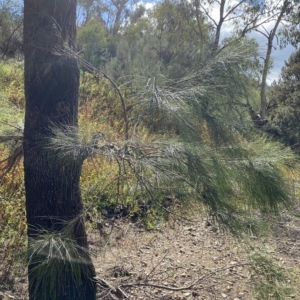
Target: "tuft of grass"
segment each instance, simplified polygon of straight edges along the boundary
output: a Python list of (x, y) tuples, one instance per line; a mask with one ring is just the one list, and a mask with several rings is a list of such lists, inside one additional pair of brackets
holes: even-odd
[(287, 269), (284, 268), (275, 263), (273, 259), (269, 257), (265, 254), (258, 252), (254, 252), (250, 257), (252, 264), (250, 271), (251, 284), (252, 284), (255, 296), (255, 299), (268, 300), (274, 299), (279, 300), (284, 300), (288, 297), (293, 293), (294, 289), (291, 285), (290, 277)]

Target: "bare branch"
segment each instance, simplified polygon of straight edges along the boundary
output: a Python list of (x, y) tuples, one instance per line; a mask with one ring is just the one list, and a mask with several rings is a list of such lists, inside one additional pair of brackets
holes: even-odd
[(11, 124), (7, 122), (3, 121), (0, 121), (0, 123), (1, 123), (10, 127), (12, 127), (20, 131), (22, 131), (22, 128)]
[(193, 288), (199, 283), (205, 279), (211, 277), (216, 274), (220, 272), (240, 266), (250, 266), (253, 264), (249, 263), (240, 263), (242, 264), (237, 264), (215, 270), (205, 274), (200, 277), (189, 285), (187, 286), (179, 287), (175, 287), (160, 285), (143, 282), (134, 283), (130, 284), (121, 284), (121, 287), (125, 288), (126, 287), (135, 287), (140, 286), (158, 288), (156, 289), (161, 289), (173, 291), (178, 291), (189, 290)]
[(229, 14), (230, 15), (237, 7), (238, 7), (247, 0), (243, 0), (239, 2), (234, 6), (230, 9), (224, 17), (225, 20)]
[(18, 136), (12, 135), (14, 136), (0, 136), (0, 143), (6, 142), (9, 141), (17, 141), (21, 140), (19, 141), (23, 140), (23, 136)]
[(208, 11), (209, 10), (206, 10), (204, 6), (200, 3), (200, 5), (203, 10), (205, 14), (215, 25), (215, 26), (219, 26), (218, 25), (215, 20), (211, 17)]

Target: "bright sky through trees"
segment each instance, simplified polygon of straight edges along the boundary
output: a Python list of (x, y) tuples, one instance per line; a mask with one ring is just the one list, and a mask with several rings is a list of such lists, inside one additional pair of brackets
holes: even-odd
[[(294, 46), (288, 45), (285, 49), (281, 49), (279, 44), (275, 39), (272, 52), (273, 63), (273, 67), (270, 71), (270, 73), (268, 76), (268, 84), (271, 84), (274, 80), (278, 79), (281, 69), (284, 65), (285, 62), (288, 58), (295, 50)], [(267, 47), (267, 41), (265, 37), (257, 32), (253, 31), (248, 35), (256, 39), (260, 46), (261, 56), (264, 57)], [(147, 9), (151, 9), (155, 4), (161, 2), (160, 0), (143, 0), (138, 2), (137, 1), (137, 5), (143, 3)], [(229, 24), (225, 24), (227, 25), (223, 27), (221, 34), (221, 39), (226, 37), (235, 29), (229, 26)], [(20, 5), (23, 2), (20, 0), (11, 0), (11, 4), (16, 4), (16, 7)], [(272, 28), (275, 22), (269, 22), (265, 27), (267, 30)], [(211, 14), (218, 16), (218, 7), (216, 7), (216, 11)], [(7, 1), (4, 0), (0, 0), (0, 6)], [(78, 19), (80, 16), (80, 12), (78, 12)], [(279, 25), (283, 27), (283, 24)]]
[[(268, 84), (271, 84), (273, 81), (278, 79), (281, 70), (284, 65), (285, 61), (287, 61), (290, 56), (295, 50), (294, 46), (289, 45), (283, 49), (280, 49), (279, 42), (275, 41), (273, 51), (272, 49), (273, 67), (271, 70), (267, 80)], [(261, 56), (264, 58), (267, 47), (267, 41), (264, 36), (257, 32), (254, 31), (249, 34), (249, 37), (255, 38), (259, 44), (260, 48)], [(230, 27), (228, 23), (223, 28), (221, 35), (221, 39), (226, 37), (234, 30), (234, 26)], [(143, 3), (147, 9), (151, 8), (155, 3), (159, 3), (159, 0), (146, 0), (138, 2), (138, 4)], [(272, 21), (265, 25), (266, 30), (273, 28), (275, 21)], [(213, 17), (215, 14), (217, 17), (220, 8), (216, 7), (216, 11), (212, 13)], [(283, 24), (279, 25), (283, 27)]]

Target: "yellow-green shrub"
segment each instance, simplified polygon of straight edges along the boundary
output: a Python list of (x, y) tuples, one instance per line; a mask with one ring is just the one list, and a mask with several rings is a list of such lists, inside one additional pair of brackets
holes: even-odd
[(23, 79), (24, 73), (23, 64), (20, 62), (14, 62), (12, 61), (8, 63), (0, 61), (0, 96), (5, 97), (5, 98), (19, 107), (24, 108), (25, 101), (24, 90), (24, 86)]

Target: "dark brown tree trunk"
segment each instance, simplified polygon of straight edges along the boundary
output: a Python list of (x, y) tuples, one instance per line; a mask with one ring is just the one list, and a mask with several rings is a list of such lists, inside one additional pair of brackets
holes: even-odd
[[(54, 150), (50, 139), (54, 135), (53, 128), (65, 130), (70, 126), (77, 126), (78, 112), (78, 101), (79, 71), (76, 59), (65, 54), (63, 50), (67, 48), (73, 49), (76, 36), (76, 0), (24, 0), (24, 45), (25, 67), (25, 89), (26, 103), (24, 137), (24, 162), (27, 218), (30, 255), (29, 264), (29, 296), (31, 300), (58, 299), (72, 300), (77, 299), (95, 299), (96, 287), (93, 279), (95, 272), (93, 265), (87, 251), (87, 239), (82, 216), (82, 203), (79, 182), (83, 159), (69, 154), (64, 155), (63, 150)], [(42, 252), (33, 250), (37, 245), (37, 241), (43, 241), (45, 246)], [(62, 243), (60, 249), (55, 242), (51, 244), (49, 240), (55, 241), (56, 237)], [(60, 257), (54, 254), (61, 253)]]

